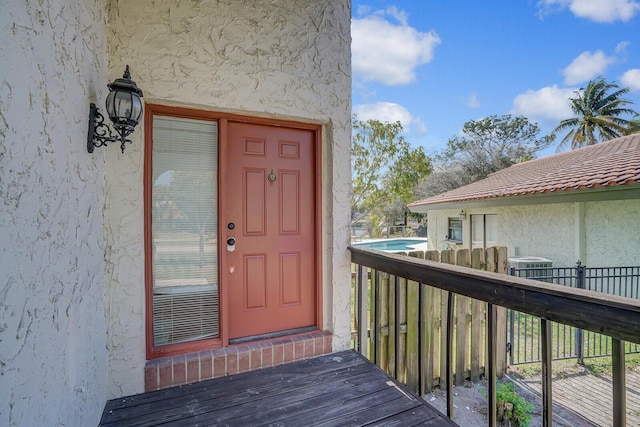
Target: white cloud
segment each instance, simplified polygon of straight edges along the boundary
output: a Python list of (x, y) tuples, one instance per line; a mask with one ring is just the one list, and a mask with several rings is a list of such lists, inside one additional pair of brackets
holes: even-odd
[(631, 69), (625, 72), (620, 79), (622, 83), (625, 87), (629, 87), (630, 91), (640, 91), (640, 69), (636, 68), (637, 69)]
[(467, 107), (475, 109), (480, 107), (480, 103), (477, 97), (477, 93), (473, 92), (468, 98), (466, 102)]
[(586, 51), (582, 53), (571, 62), (562, 72), (565, 77), (565, 84), (572, 85), (587, 81), (603, 73), (608, 66), (616, 60), (615, 57), (609, 57), (599, 50), (595, 52)]
[(418, 117), (414, 117), (413, 119), (412, 117), (412, 124), (411, 122), (413, 133), (417, 136), (422, 136), (427, 134), (427, 129), (426, 125), (422, 120), (422, 119)]
[[(366, 81), (375, 81), (388, 85), (398, 85), (411, 83), (415, 78), (415, 67), (432, 61), (435, 47), (442, 42), (434, 31), (423, 33), (407, 25), (407, 14), (393, 7), (384, 11), (371, 14), (362, 18), (353, 18), (352, 23), (352, 65), (354, 76)], [(391, 22), (384, 17), (390, 16), (396, 23)]]
[(385, 122), (394, 123), (400, 121), (405, 132), (413, 131), (417, 135), (424, 135), (427, 130), (425, 124), (420, 118), (412, 116), (410, 112), (404, 107), (396, 103), (384, 102), (378, 102), (369, 104), (362, 104), (354, 106), (353, 110), (359, 120), (365, 121), (370, 119), (374, 119), (383, 123)]
[(408, 22), (408, 14), (404, 11), (401, 10), (394, 6), (390, 6), (386, 11), (386, 13), (393, 17), (403, 26), (407, 26)]
[(513, 102), (512, 114), (522, 115), (532, 120), (546, 120), (552, 122), (556, 122), (571, 117), (572, 115), (569, 98), (575, 97), (575, 89), (565, 88), (559, 88), (555, 85), (537, 90), (530, 90), (523, 94), (517, 95)]
[(626, 22), (633, 18), (640, 9), (640, 3), (630, 0), (572, 0), (570, 7), (571, 11), (577, 16), (585, 18), (591, 19), (597, 22), (605, 22), (610, 23), (619, 20)]
[(633, 18), (640, 10), (640, 2), (633, 0), (539, 0), (538, 5), (539, 11), (543, 14), (551, 13), (556, 10), (564, 9), (568, 7), (573, 14), (578, 17), (589, 19), (596, 22), (611, 23), (619, 20), (627, 22)]
[(615, 53), (623, 56), (627, 54), (627, 50), (630, 43), (629, 41), (622, 41), (617, 44), (615, 49)]

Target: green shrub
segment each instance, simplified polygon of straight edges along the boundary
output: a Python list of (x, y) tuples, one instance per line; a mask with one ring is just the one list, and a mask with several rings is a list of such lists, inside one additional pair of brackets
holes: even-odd
[[(497, 421), (502, 425), (507, 425), (517, 427), (527, 427), (531, 421), (531, 415), (534, 408), (534, 405), (526, 400), (521, 396), (517, 394), (513, 385), (509, 383), (497, 383), (496, 390)], [(483, 396), (487, 397), (485, 391), (482, 391)]]

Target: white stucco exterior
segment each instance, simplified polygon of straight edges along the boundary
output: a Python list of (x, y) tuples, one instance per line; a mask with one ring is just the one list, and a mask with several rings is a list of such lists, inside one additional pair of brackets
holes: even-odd
[(107, 2), (75, 0), (60, 2), (14, 2), (2, 0), (1, 4), (0, 83), (0, 426), (96, 425), (104, 406), (108, 374), (104, 306), (104, 246), (103, 220), (105, 159), (101, 151), (92, 156), (85, 150), (89, 101), (104, 103), (107, 74)]
[[(144, 102), (322, 124), (323, 142), (323, 227), (324, 327), (334, 333), (334, 351), (347, 348), (350, 341), (349, 306), (349, 260), (347, 252), (350, 186), (350, 40), (345, 39), (350, 27), (350, 4), (343, 1), (284, 1), (236, 2), (231, 0), (211, 2), (139, 0), (141, 1), (113, 1), (109, 20), (109, 80), (120, 76), (126, 64), (130, 65), (133, 79), (144, 91)], [(110, 396), (143, 392), (145, 355), (144, 316), (143, 186), (143, 129), (135, 133), (134, 145), (123, 155), (116, 149), (106, 151), (105, 231), (107, 262), (109, 376)]]
[(595, 267), (600, 266), (635, 266), (640, 265), (640, 199), (611, 202), (597, 202), (585, 204), (585, 230), (586, 240), (585, 257), (587, 265)]
[(144, 102), (319, 124), (322, 128), (322, 179), (323, 327), (334, 333), (333, 350), (347, 349), (350, 339), (349, 239), (351, 70), (350, 65), (350, 2), (334, 0), (234, 1), (109, 0), (39, 3), (2, 1), (0, 57), (1, 68), (0, 98), (0, 425), (96, 425), (107, 398), (143, 391), (145, 356), (143, 213), (143, 125), (138, 126), (124, 155), (116, 145), (86, 153), (86, 139), (89, 101), (102, 108), (107, 92), (106, 84), (121, 76), (126, 63), (131, 66), (132, 77), (144, 92)]
[(498, 246), (507, 246), (509, 256), (520, 255), (538, 256), (552, 260), (554, 266), (563, 267), (574, 266), (577, 260), (590, 267), (640, 266), (640, 201), (636, 199), (622, 200), (559, 203), (465, 208), (466, 216), (463, 226), (463, 244), (453, 245), (445, 241), (449, 217), (458, 217), (461, 209), (452, 209), (432, 210), (428, 212), (428, 229), (429, 249), (466, 248), (471, 247), (471, 214), (497, 214), (498, 234)]

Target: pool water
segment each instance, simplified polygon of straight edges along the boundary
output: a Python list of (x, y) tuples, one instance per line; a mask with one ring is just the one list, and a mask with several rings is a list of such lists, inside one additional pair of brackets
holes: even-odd
[(426, 239), (390, 239), (384, 240), (370, 242), (366, 242), (353, 244), (354, 247), (359, 247), (378, 250), (385, 251), (410, 251), (415, 250), (415, 246), (428, 243)]

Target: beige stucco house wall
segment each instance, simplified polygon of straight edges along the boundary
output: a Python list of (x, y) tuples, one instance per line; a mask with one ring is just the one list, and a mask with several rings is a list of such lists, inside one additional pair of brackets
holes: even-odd
[(428, 239), (429, 249), (471, 248), (471, 215), (496, 215), (497, 223), (497, 245), (507, 247), (509, 256), (537, 256), (552, 260), (554, 266), (567, 267), (575, 265), (577, 260), (590, 267), (640, 266), (640, 201), (636, 199), (622, 200), (521, 205), (465, 208), (466, 218), (463, 222), (463, 242), (459, 244), (450, 243), (446, 239), (448, 232), (448, 218), (458, 218), (462, 208), (430, 210), (428, 214)]
[[(350, 4), (343, 1), (322, 1), (236, 2), (232, 0), (211, 2), (140, 1), (113, 1), (109, 19), (109, 76), (115, 79), (129, 63), (135, 81), (143, 89), (145, 102), (315, 123), (323, 125), (323, 227), (324, 327), (334, 332), (334, 350), (343, 349), (349, 345), (349, 289), (343, 285), (349, 269), (346, 247), (348, 239), (350, 120)], [(123, 155), (117, 150), (106, 151), (105, 230), (107, 261), (109, 377), (110, 396), (141, 392), (144, 385), (142, 371), (145, 363), (142, 168), (143, 130), (135, 133), (134, 146)]]
[(133, 79), (143, 89), (145, 102), (319, 124), (322, 128), (322, 178), (323, 328), (333, 331), (333, 350), (348, 348), (350, 338), (348, 233), (350, 186), (350, 2), (338, 0), (226, 1), (115, 0), (50, 2), (46, 4), (2, 2), (0, 111), (0, 425), (95, 425), (107, 398), (143, 391), (145, 355), (144, 316), (143, 183), (143, 123), (132, 134), (133, 144), (122, 154), (117, 146), (97, 149), (92, 155), (85, 151), (89, 101), (103, 106), (108, 83), (121, 75), (126, 63), (130, 65)]
[(90, 156), (86, 149), (88, 106), (91, 101), (103, 103), (107, 92), (107, 1), (68, 0), (64, 2), (22, 2), (2, 1), (0, 8), (0, 219), (0, 426), (96, 425), (107, 397), (108, 359), (106, 351), (105, 292), (105, 241), (103, 225), (105, 158), (102, 152)]

